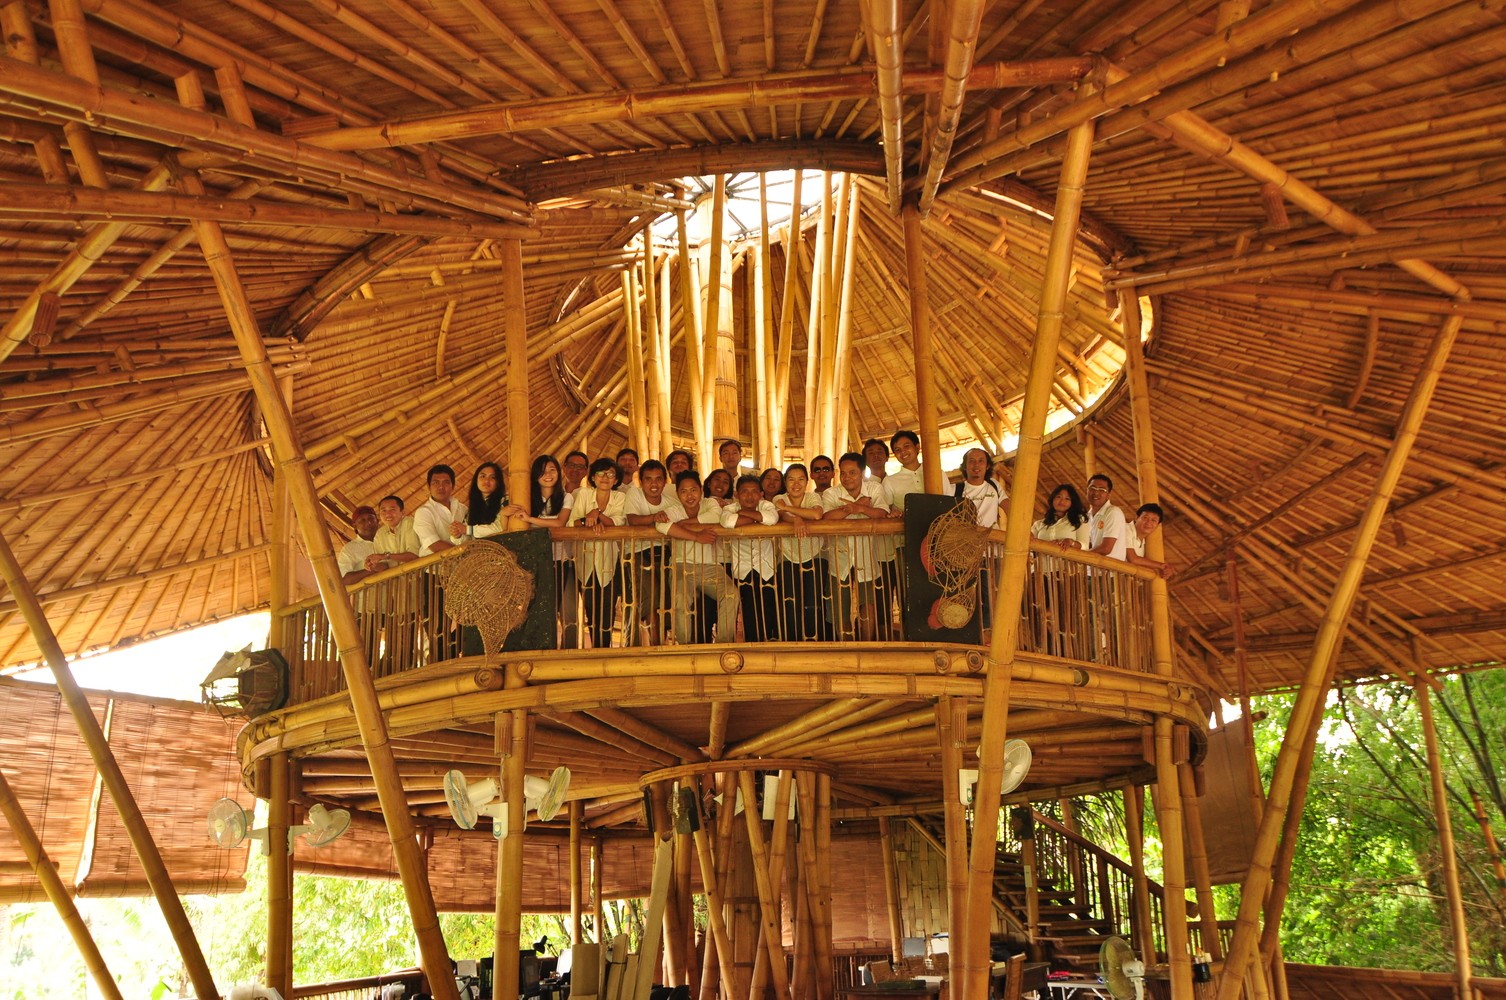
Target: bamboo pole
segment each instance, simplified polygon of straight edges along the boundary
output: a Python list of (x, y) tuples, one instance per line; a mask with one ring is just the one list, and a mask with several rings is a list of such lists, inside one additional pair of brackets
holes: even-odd
[(1152, 931), (1153, 921), (1148, 880), (1144, 865), (1143, 789), (1136, 784), (1122, 790), (1128, 843), (1132, 872), (1131, 931), (1136, 951), (1148, 966), (1158, 961)]
[[(791, 210), (783, 242), (785, 261), (783, 287), (777, 333), (774, 385), (774, 417), (772, 423), (773, 435), (782, 448), (787, 436), (793, 339), (796, 319), (796, 295), (803, 238), (801, 234), (801, 199), (804, 171), (796, 169), (791, 186)], [(813, 455), (805, 454), (807, 462)]]
[(810, 818), (809, 835), (802, 838), (799, 848), (802, 861), (807, 865), (806, 872), (815, 962), (814, 991), (819, 1000), (832, 1000), (834, 992), (832, 976), (832, 952), (831, 885), (823, 867), (830, 860), (830, 775), (797, 772), (798, 810), (801, 816)]
[[(934, 115), (929, 122), (929, 135), (923, 139), (925, 168), (918, 195), (918, 211), (921, 216), (929, 214), (950, 155), (967, 93), (966, 89), (973, 62), (984, 6), (983, 0), (954, 0), (949, 4), (943, 65), (944, 81)], [(939, 26), (939, 18), (932, 18), (933, 29)]]
[[(988, 671), (984, 686), (983, 722), (967, 902), (967, 927), (986, 927), (990, 918), (1003, 770), (1003, 745), (1006, 738), (1013, 664), (1018, 650), (1020, 617), (1017, 611), (1024, 594), (1029, 546), (1029, 518), (1009, 518), (1005, 531), (1004, 556), (996, 602)], [(1068, 154), (1062, 164), (1036, 330), (1020, 420), (1020, 442), (1014, 465), (1014, 494), (1024, 498), (1035, 496), (1051, 384), (1053, 378), (1093, 132), (1090, 122), (1073, 129)], [(960, 1000), (985, 1000), (988, 994), (989, 959), (986, 936), (977, 934), (962, 957)]]
[[(507, 436), (507, 487), (515, 503), (526, 505), (532, 463), (527, 321), (521, 241), (516, 239), (499, 240), (498, 249), (502, 262), (501, 287), (503, 303), (502, 313), (503, 351), (507, 361), (506, 389), (509, 432)], [(525, 530), (529, 524), (522, 517), (510, 518), (510, 530)]]
[(1480, 827), (1488, 858), (1494, 873), (1497, 892), (1502, 898), (1502, 902), (1506, 902), (1506, 865), (1503, 861), (1500, 847), (1494, 833), (1482, 799), (1477, 790), (1471, 787), (1470, 792), (1476, 822)]
[(650, 423), (646, 391), (646, 379), (642, 337), (641, 310), (636, 272), (630, 267), (621, 273), (624, 307), (629, 397), (628, 425), (629, 443), (641, 454), (651, 454), (647, 450), (646, 432)]
[[(519, 982), (523, 887), (522, 883), (527, 806), (525, 800), (525, 773), (528, 751), (529, 714), (524, 709), (498, 714), (496, 740), (501, 751), (500, 776), (507, 820), (506, 834), (499, 840), (495, 892), (494, 982), (505, 984)], [(524, 683), (513, 666), (509, 664), (506, 683), (507, 687), (519, 687)]]
[(848, 190), (847, 216), (844, 226), (840, 293), (833, 340), (835, 363), (833, 392), (834, 408), (831, 425), (828, 429), (831, 440), (830, 448), (833, 455), (844, 449), (849, 438), (848, 430), (852, 399), (851, 384), (853, 365), (852, 334), (853, 301), (856, 290), (854, 276), (857, 258), (858, 236), (861, 225), (861, 187), (854, 184), (852, 174), (845, 174), (844, 184)]
[(1456, 969), (1457, 995), (1462, 1000), (1473, 996), (1469, 930), (1465, 915), (1449, 806), (1448, 791), (1443, 774), (1435, 722), (1428, 686), (1419, 678), (1414, 685), (1416, 701), (1422, 723), (1427, 764), (1431, 783), (1432, 803), (1437, 830)]
[(755, 397), (755, 451), (759, 467), (780, 467), (780, 450), (772, 435), (769, 394), (771, 381), (770, 332), (771, 277), (768, 272), (770, 247), (766, 177), (760, 173), (759, 185), (760, 229), (758, 239), (749, 252), (752, 262), (749, 295), (752, 305), (747, 326), (754, 377)]
[(903, 32), (898, 0), (868, 0), (866, 20), (869, 52), (875, 64), (879, 112), (885, 168), (885, 187), (890, 214), (900, 213), (903, 190)]
[[(1187, 873), (1183, 803), (1185, 792), (1180, 789), (1179, 756), (1174, 750), (1174, 722), (1169, 716), (1158, 716), (1154, 725), (1155, 766), (1160, 794), (1154, 799), (1163, 848), (1163, 917), (1173, 1000), (1191, 1000), (1193, 987), (1188, 940), (1186, 894)], [(1121, 306), (1139, 493), (1145, 502), (1157, 502), (1159, 497), (1148, 384), (1140, 334), (1141, 324), (1138, 295), (1131, 293), (1122, 297)], [(1169, 678), (1174, 672), (1169, 593), (1166, 580), (1158, 575), (1150, 583), (1150, 603), (1154, 671)], [(1145, 539), (1146, 556), (1155, 561), (1164, 561), (1164, 534), (1156, 531)]]
[(192, 928), (148, 826), (87, 700), (75, 679), (31, 585), (4, 536), (0, 534), (0, 572), (53, 675), (60, 694), (75, 722), (115, 806), (178, 948), (196, 995), (202, 1000), (215, 1000), (219, 995)]
[[(290, 496), (298, 520), (304, 546), (315, 575), (339, 653), (353, 713), (378, 786), (377, 791), (412, 918), (424, 968), (438, 1000), (458, 999), (415, 831), (372, 680), (363, 639), (330, 544), (314, 484), (293, 423), (270, 366), (250, 301), (238, 277), (228, 242), (218, 224), (210, 221), (194, 222), (201, 250), (213, 276), (272, 441), (274, 460), (286, 472)], [(179, 81), (180, 97), (187, 105), (202, 105), (202, 95), (195, 77), (181, 77)], [(195, 175), (185, 174), (183, 180), (191, 190), (202, 190)]]
[(1215, 961), (1222, 960), (1222, 944), (1219, 938), (1215, 899), (1212, 891), (1205, 839), (1192, 764), (1183, 760), (1178, 766), (1190, 866), (1196, 892), (1202, 947)]
[(679, 284), (681, 300), (680, 308), (684, 350), (684, 366), (688, 376), (691, 414), (698, 468), (709, 469), (716, 465), (710, 429), (702, 403), (704, 391), (704, 347), (697, 319), (699, 315), (697, 308), (686, 212), (676, 212), (677, 237), (679, 254)]
[(583, 809), (581, 801), (573, 800), (568, 803), (569, 824), (570, 938), (571, 945), (577, 945), (583, 943), (583, 917), (582, 816)]
[(922, 453), (925, 458), (923, 472), (925, 492), (936, 494), (943, 492), (943, 476), (935, 384), (935, 361), (927, 278), (924, 254), (922, 221), (920, 211), (913, 205), (906, 205), (903, 212), (904, 246), (908, 280), (913, 361), (915, 374), (915, 400), (919, 419)]
[(267, 900), (268, 922), (265, 984), (278, 990), (282, 996), (290, 998), (293, 984), (293, 845), (289, 836), (292, 814), (290, 779), (292, 762), (286, 753), (272, 756), (268, 789), (268, 817)]
[[(890, 819), (882, 816), (878, 818), (878, 825), (882, 858), (887, 921), (889, 931), (891, 959), (897, 963), (903, 958), (903, 931), (898, 888), (898, 871), (894, 853), (894, 841)], [(956, 946), (958, 926), (949, 926), (949, 952), (955, 954), (958, 950)]]
[[(786, 959), (782, 946), (781, 930), (777, 921), (778, 895), (771, 875), (768, 854), (764, 840), (753, 773), (745, 770), (738, 773), (738, 786), (742, 792), (745, 819), (749, 838), (749, 846), (758, 895), (759, 934), (767, 955), (769, 970), (776, 998), (790, 998)], [(750, 1000), (758, 1000), (751, 993)]]
[(87, 923), (78, 911), (68, 887), (64, 883), (4, 774), (0, 770), (0, 812), (5, 816), (11, 831), (47, 896), (54, 906), (73, 941), (100, 995), (107, 1000), (122, 1000), (122, 994), (91, 934)]
[[(693, 833), (707, 904), (708, 923), (710, 930), (707, 947), (714, 950), (720, 979), (722, 1000), (731, 1000), (739, 995), (736, 991), (736, 976), (731, 943), (728, 936), (723, 907), (724, 903), (707, 828), (704, 821)], [(710, 1000), (707, 977), (712, 973), (709, 963), (704, 968), (700, 995), (702, 1000)], [(724, 797), (723, 808), (730, 814), (731, 800)]]
[(705, 319), (706, 363), (705, 384), (708, 418), (713, 437), (739, 439), (740, 433), (733, 309), (731, 249), (725, 238), (727, 190), (725, 174), (717, 174), (711, 202), (710, 241), (708, 252)]
[(645, 228), (641, 235), (644, 249), (641, 262), (643, 276), (641, 282), (644, 308), (645, 376), (647, 381), (649, 424), (649, 452), (656, 456), (663, 456), (671, 450), (672, 416), (667, 377), (668, 357), (664, 350), (660, 324), (651, 228)]
[[(1241, 904), (1219, 988), (1218, 1000), (1236, 1000), (1244, 973), (1253, 961), (1263, 898), (1272, 880), (1278, 837), (1290, 808), (1300, 814), (1308, 777), (1297, 769), (1305, 747), (1315, 742), (1338, 648), (1358, 591), (1363, 570), (1463, 320), (1449, 316), (1440, 324), (1404, 406), (1394, 437), (1326, 609), (1273, 772), (1246, 879), (1242, 887)], [(1279, 924), (1280, 906), (1267, 915), (1267, 922)]]
[(822, 448), (817, 413), (821, 375), (825, 361), (821, 350), (825, 326), (824, 315), (828, 307), (833, 238), (832, 229), (834, 207), (830, 172), (823, 172), (820, 213), (818, 217), (816, 246), (812, 263), (806, 332), (807, 344), (805, 373), (804, 452), (813, 456)]
[(965, 953), (968, 928), (966, 917), (966, 896), (968, 885), (968, 860), (967, 821), (960, 795), (960, 774), (967, 737), (967, 706), (965, 700), (942, 696), (934, 708), (936, 731), (941, 753), (941, 792), (944, 809), (944, 823), (949, 942), (948, 953), (960, 955)]

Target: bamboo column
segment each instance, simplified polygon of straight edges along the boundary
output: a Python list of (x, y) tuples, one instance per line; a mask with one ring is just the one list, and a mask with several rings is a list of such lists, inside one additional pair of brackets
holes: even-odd
[[(1005, 551), (995, 604), (994, 621), (983, 699), (983, 717), (967, 901), (967, 926), (979, 928), (990, 926), (1003, 770), (1003, 747), (1007, 734), (1011, 673), (1019, 645), (1020, 603), (1023, 598), (1029, 551), (1030, 517), (1014, 517), (1005, 526)], [(1091, 122), (1073, 128), (1060, 173), (1037, 322), (1020, 419), (1020, 441), (1014, 468), (1014, 493), (1023, 504), (1036, 495), (1045, 422), (1053, 378), (1093, 131)], [(987, 1000), (990, 966), (987, 935), (977, 933), (962, 956), (959, 1000)]]
[[(898, 963), (903, 957), (903, 927), (898, 895), (898, 872), (894, 852), (894, 841), (889, 817), (879, 816), (878, 824), (881, 847), (886, 906), (892, 960)], [(959, 925), (952, 925), (949, 929), (949, 953), (956, 955), (960, 938), (958, 934)]]
[(711, 469), (717, 464), (710, 430), (702, 402), (704, 394), (704, 347), (697, 318), (696, 295), (686, 215), (682, 209), (676, 213), (677, 235), (679, 253), (681, 312), (685, 357), (684, 365), (688, 376), (691, 414), (698, 468)]
[(195, 993), (202, 1000), (217, 1000), (219, 995), (192, 928), (146, 822), (91, 707), (77, 683), (35, 593), (4, 536), (0, 534), (0, 572), (53, 675), (60, 694), (78, 726), (83, 740), (115, 805), (183, 960)]
[(841, 452), (836, 443), (836, 428), (840, 389), (841, 370), (845, 360), (840, 357), (838, 349), (838, 332), (841, 319), (844, 282), (842, 278), (848, 253), (848, 235), (851, 230), (849, 208), (852, 192), (851, 175), (843, 173), (840, 178), (832, 222), (833, 229), (828, 242), (828, 265), (823, 276), (823, 290), (825, 302), (820, 315), (820, 358), (817, 396), (816, 439), (821, 450), (834, 456)]
[[(733, 1000), (740, 995), (736, 990), (736, 973), (733, 961), (732, 947), (727, 932), (723, 907), (724, 902), (718, 882), (718, 873), (710, 842), (710, 836), (704, 821), (693, 833), (707, 904), (709, 933), (707, 950), (714, 950), (720, 979), (722, 1000)], [(704, 968), (700, 995), (702, 1000), (710, 1000), (710, 963)], [(731, 799), (724, 797), (722, 808), (730, 814), (732, 807)]]
[[(268, 645), (285, 652), (291, 647), (290, 620), (281, 614), (282, 609), (293, 603), (294, 595), (293, 555), (295, 551), (293, 514), (285, 473), (280, 467), (274, 467), (271, 510), (272, 516), (269, 550), (269, 607), (271, 612)], [(293, 400), (293, 380), (290, 374), (279, 379), (279, 389), (290, 412)]]
[(843, 181), (847, 190), (847, 211), (844, 226), (840, 293), (833, 341), (835, 359), (834, 390), (837, 401), (829, 430), (831, 437), (831, 454), (836, 455), (847, 448), (853, 396), (851, 390), (854, 351), (851, 347), (851, 329), (853, 310), (854, 280), (861, 216), (862, 188), (854, 183), (852, 174), (846, 174)]
[[(527, 329), (521, 239), (498, 240), (501, 261), (502, 323), (507, 364), (506, 386), (508, 425), (507, 487), (514, 502), (527, 507), (532, 459), (529, 406)], [(525, 530), (529, 524), (522, 517), (510, 518), (509, 530)]]
[[(919, 420), (925, 492), (935, 494), (943, 493), (943, 473), (940, 456), (939, 424), (935, 387), (935, 363), (925, 259), (922, 221), (919, 210), (913, 202), (906, 202), (903, 211), (903, 225), (909, 296), (913, 362), (915, 374), (915, 399)], [(957, 953), (954, 941), (952, 954)]]
[(290, 997), (293, 984), (293, 863), (289, 830), (292, 818), (291, 787), (291, 761), (286, 753), (278, 753), (271, 758), (268, 791), (268, 835), (267, 898), (268, 923), (265, 985), (276, 989), (283, 997)]
[[(801, 199), (803, 171), (796, 169), (792, 180), (791, 211), (783, 242), (785, 254), (785, 268), (775, 354), (773, 435), (782, 451), (788, 427), (788, 412), (799, 264), (803, 242), (801, 231)], [(814, 455), (807, 453), (804, 457), (807, 463)]]
[[(738, 785), (742, 792), (746, 824), (759, 904), (759, 936), (767, 954), (769, 975), (777, 998), (788, 1000), (790, 995), (786, 960), (782, 945), (782, 933), (777, 921), (778, 899), (777, 887), (772, 881), (768, 854), (763, 835), (752, 771), (738, 771)], [(750, 990), (749, 1000), (758, 1000), (763, 990)]]
[(1019, 810), (1016, 815), (1020, 816), (1020, 859), (1025, 886), (1027, 940), (1032, 945), (1038, 944), (1040, 931), (1040, 903), (1037, 855), (1034, 818), (1028, 807)]
[[(1187, 928), (1185, 830), (1179, 769), (1181, 759), (1171, 717), (1161, 714), (1154, 722), (1155, 765), (1160, 793), (1154, 800), (1163, 847), (1163, 916), (1168, 963), (1170, 967), (1172, 1000), (1191, 1000), (1193, 988)], [(1159, 497), (1148, 386), (1140, 332), (1141, 320), (1138, 297), (1131, 293), (1121, 298), (1126, 358), (1125, 374), (1129, 384), (1139, 492), (1145, 502), (1156, 502)], [(1169, 595), (1166, 579), (1158, 576), (1151, 580), (1151, 619), (1154, 672), (1170, 677), (1174, 670)], [(1163, 561), (1164, 532), (1155, 532), (1145, 540), (1147, 558)]]
[(663, 338), (658, 316), (658, 293), (656, 287), (651, 227), (646, 227), (642, 234), (644, 249), (642, 264), (642, 288), (644, 311), (645, 374), (647, 378), (649, 423), (648, 434), (648, 451), (655, 456), (664, 456), (671, 448), (671, 416), (667, 376), (668, 356), (663, 347)]
[[(1305, 748), (1314, 745), (1340, 642), (1357, 594), (1366, 563), (1462, 322), (1462, 317), (1445, 317), (1421, 366), (1403, 410), (1372, 495), (1365, 508), (1317, 634), (1308, 667), (1300, 687), (1273, 772), (1246, 879), (1242, 887), (1240, 908), (1219, 988), (1218, 1000), (1236, 1000), (1244, 973), (1253, 960), (1260, 931), (1259, 920), (1267, 887), (1271, 885), (1279, 835), (1289, 810), (1301, 811), (1309, 776), (1298, 767)], [(1280, 906), (1275, 899), (1266, 922), (1280, 925)]]
[(1476, 822), (1480, 827), (1489, 860), (1493, 870), (1498, 893), (1506, 903), (1506, 865), (1503, 861), (1500, 848), (1495, 836), (1482, 799), (1477, 790), (1471, 787), (1470, 792)]
[(818, 436), (817, 410), (823, 360), (821, 350), (824, 325), (823, 315), (828, 307), (830, 284), (833, 203), (830, 171), (822, 173), (821, 207), (818, 217), (815, 253), (812, 262), (806, 330), (807, 351), (805, 368), (804, 449), (807, 456), (814, 456), (822, 446)]
[(628, 428), (629, 444), (641, 454), (648, 454), (646, 435), (650, 422), (648, 409), (640, 306), (636, 270), (630, 267), (621, 272), (623, 295), (627, 360), (628, 364), (629, 409)]
[[(519, 950), (521, 945), (522, 883), (526, 809), (524, 790), (527, 758), (529, 717), (526, 710), (514, 710), (497, 716), (497, 745), (502, 754), (501, 769), (502, 794), (506, 809), (507, 833), (499, 840), (496, 882), (496, 910), (494, 964), (494, 982), (501, 984), (517, 983), (519, 974)], [(525, 686), (514, 664), (507, 664), (506, 687), (515, 689)]]
[[(275, 464), (287, 472), (290, 497), (338, 649), (354, 715), (370, 765), (419, 945), (422, 964), (438, 1000), (457, 1000), (457, 993), (409, 808), (374, 687), (362, 637), (330, 541), (307, 460), (278, 386), (248, 297), (237, 272), (228, 243), (219, 224), (202, 220), (193, 223), (203, 256), (210, 269), (271, 439)], [(178, 77), (180, 101), (190, 106), (203, 107), (203, 96), (196, 76)], [(180, 179), (190, 194), (202, 194), (203, 187), (191, 172)]]
[(1152, 927), (1153, 919), (1149, 893), (1149, 884), (1144, 865), (1144, 823), (1143, 788), (1133, 784), (1122, 791), (1132, 875), (1131, 934), (1136, 951), (1147, 965), (1154, 964), (1157, 960)]
[(965, 811), (960, 795), (960, 776), (967, 733), (967, 713), (965, 700), (942, 696), (935, 706), (938, 739), (941, 751), (942, 793), (944, 823), (948, 914), (949, 954), (956, 955), (964, 952), (968, 927), (965, 914), (968, 870), (967, 860), (967, 827)]
[(569, 833), (570, 942), (573, 946), (583, 942), (582, 856), (582, 804), (578, 799), (568, 802)]
[[(755, 403), (754, 446), (757, 463), (760, 468), (779, 465), (777, 450), (773, 445), (770, 425), (767, 320), (768, 289), (766, 272), (767, 234), (762, 232), (759, 240), (751, 246), (747, 258), (752, 264), (745, 264), (745, 271), (750, 275), (747, 294), (752, 306), (745, 325), (749, 341), (748, 355), (752, 365)], [(761, 196), (763, 195), (761, 174)]]
[(105, 1000), (122, 1000), (122, 995), (91, 935), (87, 924), (76, 908), (69, 888), (65, 885), (2, 771), (0, 771), (0, 809), (48, 898), (53, 904), (80, 954), (98, 991)]
[(1202, 947), (1215, 960), (1222, 960), (1222, 945), (1219, 939), (1215, 900), (1212, 891), (1203, 826), (1201, 820), (1195, 776), (1190, 762), (1183, 761), (1178, 764), (1179, 779), (1186, 830), (1189, 860), (1197, 899)]
[(1420, 676), (1414, 683), (1417, 704), (1423, 727), (1427, 764), (1431, 782), (1432, 801), (1438, 832), (1439, 848), (1445, 880), (1445, 887), (1456, 968), (1457, 994), (1460, 1000), (1472, 998), (1472, 968), (1468, 928), (1464, 911), (1447, 789), (1442, 771), (1436, 728), (1427, 684)]
[(715, 180), (711, 208), (706, 297), (707, 376), (710, 386), (711, 418), (708, 422), (716, 439), (740, 439), (740, 427), (733, 311), (731, 248), (725, 238), (726, 208), (726, 176), (718, 174)]

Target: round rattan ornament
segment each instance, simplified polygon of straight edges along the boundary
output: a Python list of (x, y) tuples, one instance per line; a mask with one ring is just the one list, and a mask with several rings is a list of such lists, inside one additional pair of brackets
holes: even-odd
[(535, 591), (535, 576), (521, 565), (513, 551), (504, 545), (488, 542), (467, 544), (462, 554), (448, 561), (443, 572), (445, 612), (456, 624), (476, 627), (481, 634), (486, 653), (498, 652), (509, 635), (525, 622)]
[(928, 617), (932, 628), (959, 629), (972, 618), (977, 606), (977, 579), (983, 556), (983, 546), (976, 520), (975, 509), (971, 503), (961, 503), (935, 519), (924, 536), (920, 549), (920, 560), (930, 579), (941, 588), (942, 594), (933, 604)]

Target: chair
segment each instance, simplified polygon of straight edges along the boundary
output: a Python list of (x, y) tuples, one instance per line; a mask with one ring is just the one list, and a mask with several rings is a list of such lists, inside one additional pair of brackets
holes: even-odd
[(1005, 982), (1000, 997), (996, 1000), (1021, 1000), (1023, 984), (1023, 971), (1025, 960), (1025, 955), (1021, 953), (1008, 958)]

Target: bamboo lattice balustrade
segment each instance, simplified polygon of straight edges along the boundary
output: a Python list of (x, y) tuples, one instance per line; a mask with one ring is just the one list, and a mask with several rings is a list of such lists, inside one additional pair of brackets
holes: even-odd
[[(1272, 0), (1245, 4), (1043, 0), (706, 3), (699, 0), (307, 0), (0, 0), (0, 525), (68, 655), (109, 648), (314, 594), (282, 518), (271, 438), (195, 229), (222, 232), (309, 462), (327, 530), (348, 539), (350, 511), (392, 492), (416, 507), (428, 466), (447, 461), (461, 473), (517, 452), (700, 449), (703, 468), (732, 421), (759, 467), (837, 452), (911, 426), (946, 451), (976, 442), (997, 456), (1017, 442), (1043, 291), (1061, 291), (1060, 332), (1048, 386), (1050, 421), (1034, 495), (1013, 498), (1015, 516), (1034, 518), (1050, 486), (1104, 471), (1129, 510), (1145, 495), (1125, 365), (1126, 315), (1141, 314), (1159, 501), (1166, 509), (1172, 680), (1231, 696), (1298, 686), (1357, 537), (1368, 552), (1331, 675), (1341, 682), (1497, 665), (1505, 643), (1506, 394), (1506, 6), (1498, 0)], [(835, 808), (877, 808), (937, 771), (934, 718), (891, 691), (848, 691), (861, 725), (899, 719), (876, 746), (927, 750), (918, 763), (877, 762), (812, 714), (839, 702), (791, 687), (761, 701), (751, 674), (723, 681), (733, 710), (682, 705), (700, 695), (648, 682), (637, 697), (672, 697), (641, 720), (594, 694), (538, 715), (529, 771), (576, 756), (601, 769), (584, 796), (588, 827), (637, 822), (630, 779), (715, 744), (795, 751), (790, 721), (809, 722), (808, 749), (841, 761)], [(430, 719), (393, 710), (403, 788), (423, 823), (440, 813), (432, 761), (496, 768), (491, 718)], [(1039, 787), (1148, 775), (1153, 750), (1128, 731), (1161, 709), (1142, 691), (1126, 717), (1065, 719), (1113, 766), (1091, 769), (1046, 738)], [(304, 784), (374, 811), (375, 781), (360, 769), (347, 719), (313, 715), (298, 733)], [(1064, 155), (1092, 127), (1076, 240), (1063, 289), (1046, 264)], [(0, 672), (41, 658), (12, 594), (0, 593)], [(1435, 336), (1458, 327), (1413, 443), (1404, 411)], [(1398, 439), (1410, 447), (1374, 539), (1361, 518)], [(1008, 733), (1044, 733), (1065, 720), (1036, 704), (1011, 712)], [(475, 698), (491, 713), (523, 702), (498, 678)], [(924, 277), (928, 330), (912, 341), (911, 285)], [(918, 669), (931, 698), (981, 694)], [(506, 291), (520, 238), (524, 304)], [(508, 404), (509, 353), (529, 363)], [(1016, 699), (1051, 683), (1015, 673)], [(512, 417), (527, 383), (527, 426)], [(912, 343), (933, 345), (918, 372)]]

